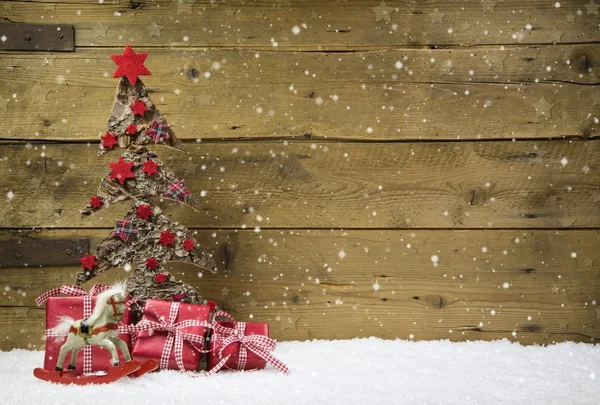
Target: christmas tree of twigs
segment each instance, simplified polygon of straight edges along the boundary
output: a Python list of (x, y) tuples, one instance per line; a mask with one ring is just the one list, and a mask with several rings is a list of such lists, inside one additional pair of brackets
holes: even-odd
[(116, 149), (125, 150), (118, 160), (109, 164), (110, 172), (102, 179), (97, 193), (80, 213), (84, 218), (114, 203), (131, 200), (131, 207), (122, 220), (117, 220), (115, 228), (97, 247), (95, 255), (81, 258), (82, 268), (77, 275), (77, 283), (81, 284), (114, 267), (131, 267), (131, 273), (127, 282), (129, 293), (142, 304), (147, 298), (155, 298), (201, 304), (206, 303), (193, 287), (184, 283), (168, 273), (163, 266), (165, 262), (173, 260), (189, 262), (204, 270), (216, 272), (215, 260), (210, 253), (192, 237), (191, 233), (185, 226), (171, 221), (151, 199), (156, 198), (166, 198), (196, 208), (197, 200), (184, 184), (146, 145), (159, 144), (183, 149), (183, 144), (178, 140), (164, 117), (152, 102), (144, 85), (138, 75), (151, 75), (144, 65), (147, 53), (136, 54), (128, 45), (123, 54), (110, 56), (118, 66), (113, 77), (121, 77), (106, 132), (99, 147), (99, 156)]

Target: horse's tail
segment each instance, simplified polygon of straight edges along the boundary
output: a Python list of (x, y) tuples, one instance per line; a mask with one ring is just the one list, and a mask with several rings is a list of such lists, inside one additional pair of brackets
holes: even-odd
[(74, 319), (68, 316), (60, 316), (59, 319), (59, 323), (51, 329), (51, 333), (56, 336), (66, 336), (68, 335), (72, 325), (76, 322), (75, 321)]

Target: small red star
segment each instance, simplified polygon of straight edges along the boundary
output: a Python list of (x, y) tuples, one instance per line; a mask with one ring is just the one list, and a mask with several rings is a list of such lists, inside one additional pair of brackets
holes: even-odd
[(195, 246), (195, 244), (194, 240), (190, 239), (187, 239), (183, 242), (183, 246), (185, 250), (189, 252), (193, 250)]
[(93, 207), (92, 208), (96, 209), (100, 208), (103, 204), (103, 201), (99, 196), (95, 195), (96, 196), (92, 196), (89, 204)]
[(132, 111), (134, 114), (134, 116), (137, 115), (143, 116), (144, 114), (148, 109), (143, 101), (139, 100), (134, 100), (133, 104), (130, 107)]
[(158, 174), (157, 168), (158, 166), (154, 161), (150, 160), (142, 164), (144, 165), (143, 172), (147, 174), (146, 175), (150, 177), (153, 174)]
[(148, 267), (150, 269), (154, 269), (158, 267), (159, 265), (159, 263), (157, 259), (153, 257), (150, 258), (146, 260), (146, 267)]
[(118, 163), (109, 163), (109, 165), (112, 170), (109, 177), (111, 180), (116, 178), (122, 185), (127, 178), (135, 178), (135, 174), (130, 170), (134, 166), (134, 162), (125, 162), (123, 157), (119, 157)]
[(131, 135), (135, 134), (137, 131), (137, 127), (136, 125), (132, 123), (126, 127), (126, 132)]
[(159, 241), (157, 242), (162, 243), (165, 248), (169, 245), (173, 245), (174, 240), (176, 235), (169, 230), (160, 233)]
[(208, 301), (206, 305), (208, 306), (211, 312), (216, 309), (216, 305), (215, 301), (211, 300), (212, 301)]
[(163, 284), (166, 280), (166, 275), (163, 273), (158, 273), (154, 278), (155, 282), (159, 284)]
[(83, 258), (79, 258), (79, 260), (82, 264), (81, 268), (91, 271), (93, 267), (97, 265), (96, 259), (95, 255), (90, 256), (87, 252)]
[(152, 216), (153, 212), (150, 205), (148, 204), (140, 204), (137, 209), (136, 212), (139, 218), (146, 219), (144, 220), (149, 220), (151, 214)]
[(107, 131), (105, 135), (101, 137), (102, 143), (101, 143), (103, 147), (110, 149), (114, 146), (118, 144), (117, 137), (116, 135)]
[(122, 55), (110, 55), (111, 59), (117, 64), (117, 68), (113, 75), (113, 78), (122, 77), (126, 77), (132, 85), (136, 84), (139, 75), (151, 75), (151, 72), (143, 65), (149, 53), (142, 53), (136, 54), (131, 47), (127, 45)]

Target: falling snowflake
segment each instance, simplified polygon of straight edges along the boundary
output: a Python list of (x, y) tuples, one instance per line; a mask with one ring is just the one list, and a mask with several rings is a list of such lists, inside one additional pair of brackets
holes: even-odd
[(7, 194), (7, 198), (9, 201), (13, 199), (15, 195), (12, 191), (9, 191)]
[(346, 255), (346, 254), (344, 250), (341, 250), (338, 254), (338, 255), (342, 260)]
[(568, 161), (566, 157), (563, 157), (560, 161), (560, 162), (564, 168), (568, 163)]
[(439, 259), (437, 255), (432, 255), (431, 257), (431, 261), (433, 264), (435, 268), (436, 266), (437, 268), (438, 264)]
[(377, 280), (372, 286), (372, 289), (373, 287), (374, 291), (378, 291), (380, 288), (380, 286)]

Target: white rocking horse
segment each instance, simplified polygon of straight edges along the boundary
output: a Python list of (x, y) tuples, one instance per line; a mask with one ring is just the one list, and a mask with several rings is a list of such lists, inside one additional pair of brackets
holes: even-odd
[(77, 355), (81, 349), (87, 345), (93, 345), (105, 348), (110, 352), (112, 365), (116, 367), (120, 365), (117, 348), (121, 351), (127, 363), (132, 359), (126, 343), (119, 338), (117, 322), (122, 320), (126, 305), (126, 289), (124, 284), (119, 284), (98, 295), (95, 307), (90, 317), (86, 319), (74, 320), (69, 317), (63, 317), (60, 322), (53, 330), (57, 335), (68, 336), (66, 342), (61, 346), (56, 366), (56, 371), (62, 371), (66, 354), (71, 352), (68, 370), (75, 370)]

